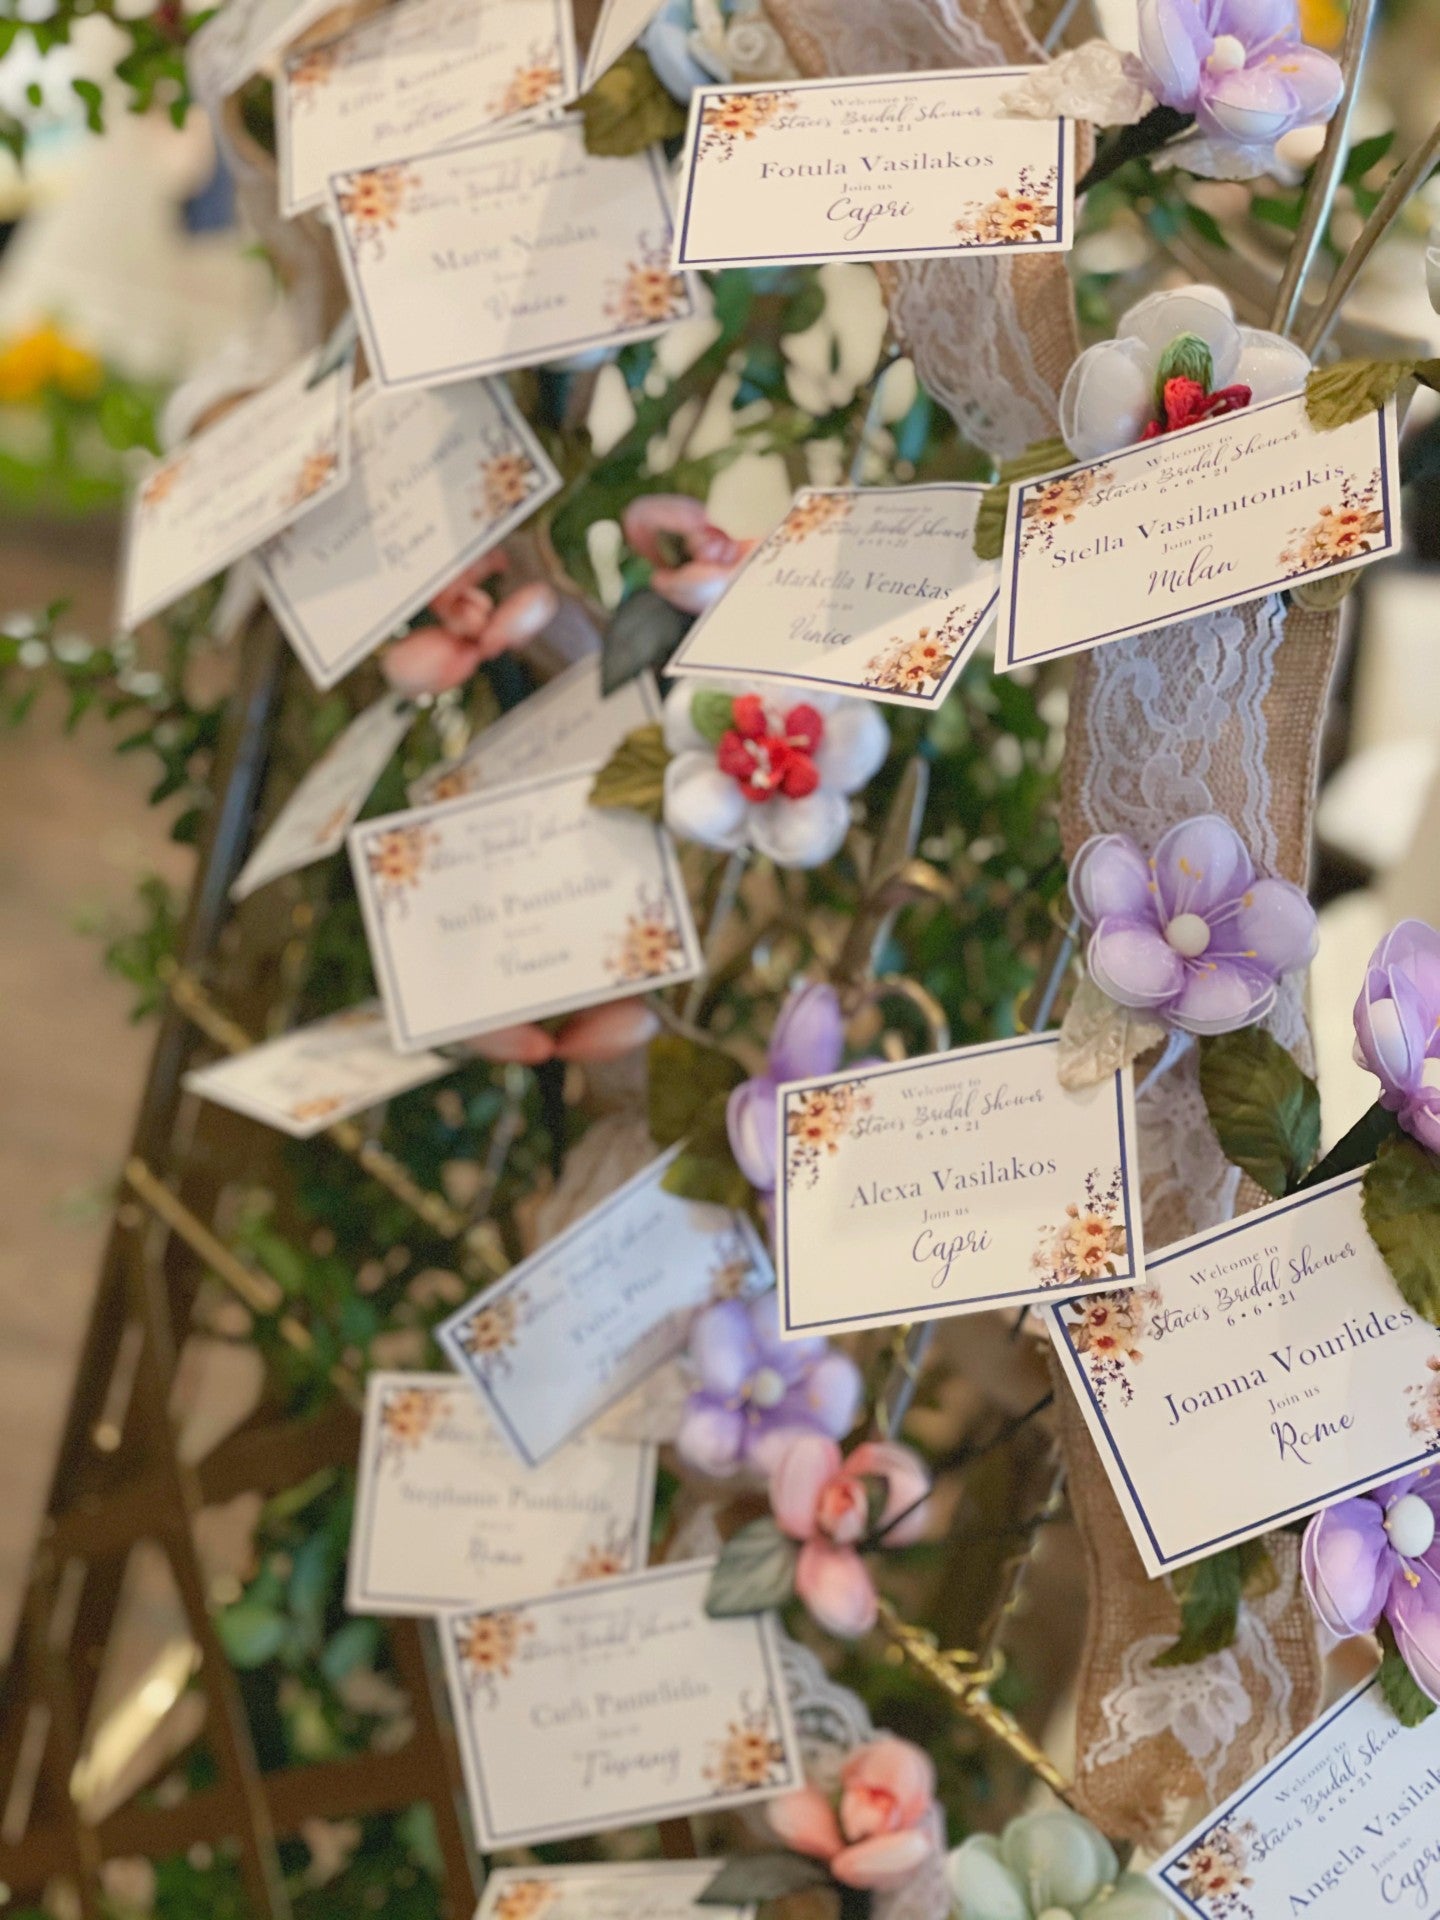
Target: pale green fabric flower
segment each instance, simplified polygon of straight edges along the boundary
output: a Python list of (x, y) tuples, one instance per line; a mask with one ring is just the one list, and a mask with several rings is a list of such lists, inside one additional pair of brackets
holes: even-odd
[(956, 1920), (1173, 1920), (1173, 1908), (1145, 1878), (1131, 1873), (1120, 1874), (1114, 1850), (1096, 1828), (1076, 1814), (1060, 1811), (1023, 1816), (1009, 1823), (1001, 1837), (973, 1836), (948, 1855), (947, 1876), (956, 1904)]

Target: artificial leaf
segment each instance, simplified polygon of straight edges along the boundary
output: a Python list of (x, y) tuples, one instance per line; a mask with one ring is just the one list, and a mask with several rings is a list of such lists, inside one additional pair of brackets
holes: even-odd
[(717, 688), (701, 687), (691, 697), (691, 720), (697, 731), (712, 745), (717, 745), (733, 725), (734, 697)]
[(1099, 1084), (1166, 1039), (1166, 1027), (1112, 1001), (1087, 974), (1078, 987), (1061, 1025), (1057, 1064), (1058, 1078), (1065, 1089), (1076, 1091)]
[(1294, 1190), (1315, 1160), (1320, 1138), (1319, 1089), (1274, 1037), (1259, 1027), (1250, 1027), (1201, 1040), (1199, 1082), (1213, 1129), (1228, 1160), (1240, 1167), (1265, 1191), (1277, 1199)]
[(830, 1874), (820, 1861), (793, 1853), (736, 1856), (725, 1863), (697, 1897), (697, 1904), (742, 1907), (782, 1898), (793, 1893), (830, 1885)]
[(693, 622), (693, 618), (672, 606), (651, 589), (643, 588), (630, 595), (614, 613), (601, 642), (601, 691), (606, 697), (647, 669), (662, 671)]
[(1363, 1179), (1363, 1208), (1366, 1225), (1408, 1306), (1425, 1319), (1440, 1325), (1440, 1157), (1431, 1154), (1411, 1138), (1400, 1136), (1383, 1143)]
[(1332, 1178), (1368, 1165), (1375, 1158), (1384, 1141), (1399, 1138), (1401, 1131), (1397, 1117), (1377, 1102), (1347, 1132), (1299, 1184), (1299, 1190), (1306, 1190)]
[(1311, 425), (1319, 430), (1330, 430), (1360, 419), (1393, 397), (1407, 378), (1414, 378), (1431, 387), (1440, 386), (1440, 359), (1383, 360), (1353, 359), (1311, 371), (1306, 383), (1306, 412)]
[(597, 774), (589, 795), (589, 803), (594, 807), (634, 810), (658, 821), (662, 813), (665, 769), (670, 757), (664, 743), (663, 730), (659, 724), (649, 724), (626, 735), (605, 765)]
[(726, 1095), (746, 1077), (743, 1068), (728, 1053), (679, 1035), (664, 1032), (651, 1041), (648, 1053), (648, 1123), (652, 1138), (664, 1148), (693, 1135), (698, 1121), (709, 1103), (718, 1098), (722, 1109)]
[(586, 150), (592, 154), (619, 158), (640, 152), (652, 145), (684, 132), (687, 113), (664, 88), (642, 49), (631, 47), (576, 103), (582, 115)]
[(1021, 454), (1000, 464), (998, 478), (982, 498), (975, 523), (974, 550), (979, 559), (998, 559), (1002, 553), (1010, 490), (1017, 483), (1074, 464), (1076, 457), (1061, 438), (1056, 437), (1033, 443)]
[(1172, 1586), (1181, 1608), (1181, 1630), (1179, 1638), (1151, 1662), (1160, 1668), (1194, 1664), (1233, 1644), (1243, 1592), (1254, 1589), (1267, 1569), (1270, 1558), (1262, 1540), (1243, 1543), (1190, 1565), (1172, 1576)]
[(781, 1531), (774, 1519), (768, 1516), (746, 1525), (726, 1543), (715, 1566), (705, 1600), (706, 1611), (712, 1618), (758, 1613), (784, 1604), (793, 1594), (798, 1545)]
[(1414, 1679), (1404, 1661), (1388, 1621), (1382, 1618), (1377, 1630), (1383, 1657), (1378, 1677), (1387, 1704), (1406, 1728), (1418, 1727), (1436, 1711), (1436, 1703), (1425, 1694)]
[(215, 1615), (216, 1633), (229, 1660), (237, 1669), (250, 1670), (264, 1665), (277, 1655), (287, 1636), (288, 1623), (285, 1617), (273, 1608), (246, 1597)]
[(737, 1209), (745, 1206), (750, 1194), (750, 1184), (733, 1159), (686, 1149), (679, 1154), (661, 1178), (662, 1189), (679, 1197), (703, 1203)]

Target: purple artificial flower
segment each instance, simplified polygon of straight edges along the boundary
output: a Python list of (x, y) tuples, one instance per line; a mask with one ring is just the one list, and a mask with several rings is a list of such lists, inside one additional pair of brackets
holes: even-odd
[(835, 1071), (843, 1054), (844, 1023), (836, 991), (826, 984), (812, 984), (793, 991), (781, 1011), (772, 1034), (766, 1071), (741, 1083), (730, 1094), (727, 1109), (727, 1131), (738, 1166), (759, 1193), (773, 1193), (777, 1178), (778, 1085)]
[(1432, 1153), (1440, 1153), (1440, 933), (1422, 921), (1407, 920), (1400, 923), (1379, 943), (1368, 964), (1364, 983), (1354, 1009), (1355, 1059), (1381, 1080), (1380, 1105), (1397, 1115), (1401, 1126)]
[(680, 1455), (695, 1470), (721, 1478), (746, 1467), (767, 1475), (780, 1451), (798, 1434), (811, 1433), (838, 1439), (849, 1431), (859, 1406), (863, 1382), (856, 1364), (822, 1337), (789, 1342), (779, 1339), (778, 1294), (773, 1290), (750, 1301), (723, 1300), (703, 1310), (692, 1326), (688, 1358), (698, 1383), (689, 1397), (675, 1444)]
[(1440, 1507), (1440, 1476), (1425, 1468), (1322, 1510), (1309, 1523), (1302, 1542), (1302, 1570), (1313, 1606), (1332, 1632), (1347, 1637), (1372, 1631), (1384, 1615), (1412, 1677), (1429, 1698), (1440, 1703), (1440, 1543), (1435, 1540)]
[(1302, 41), (1296, 0), (1139, 0), (1140, 53), (1153, 91), (1164, 105), (1194, 115), (1201, 133), (1249, 148), (1266, 147), (1294, 128), (1328, 121), (1340, 100), (1344, 83), (1342, 70), (1332, 58)]
[(1220, 816), (1205, 815), (1180, 823), (1164, 833), (1149, 861), (1126, 835), (1092, 837), (1077, 853), (1069, 878), (1072, 901), (1091, 933), (1087, 959), (1091, 976), (1106, 995), (1124, 1006), (1146, 1010), (1165, 1023), (1195, 1034), (1219, 1034), (1252, 1024), (1266, 1015), (1275, 1000), (1279, 976), (1309, 963), (1317, 941), (1316, 917), (1303, 891), (1285, 880), (1257, 877), (1251, 857), (1233, 827)]

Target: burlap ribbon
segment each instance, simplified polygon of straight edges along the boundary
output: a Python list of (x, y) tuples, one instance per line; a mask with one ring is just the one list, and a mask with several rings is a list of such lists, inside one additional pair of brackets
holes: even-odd
[[(1062, 820), (1067, 856), (1094, 831), (1159, 832), (1183, 814), (1213, 809), (1233, 819), (1265, 866), (1301, 883), (1306, 877), (1319, 736), (1338, 639), (1338, 616), (1261, 603), (1096, 650), (1074, 671)], [(1153, 1655), (1177, 1636), (1180, 1611), (1166, 1581), (1148, 1579), (1069, 1389), (1057, 1382), (1058, 1425), (1068, 1464), (1071, 1502), (1088, 1555), (1090, 1614), (1078, 1685), (1076, 1798), (1107, 1832), (1157, 1845), (1177, 1828), (1189, 1801), (1220, 1799), (1313, 1717), (1320, 1688), (1314, 1630), (1291, 1539), (1272, 1541), (1276, 1585), (1244, 1609), (1235, 1647), (1189, 1669), (1155, 1669)], [(1057, 431), (1056, 396), (1078, 347), (1069, 277), (1061, 259), (1042, 257), (898, 264), (884, 274), (892, 321), (924, 384), (972, 438), (998, 456)], [(875, 72), (1038, 61), (1043, 54), (1009, 0), (894, 0), (884, 8), (856, 7), (851, 0), (767, 0), (768, 10), (805, 73)], [(1155, 1247), (1209, 1222), (1169, 1108), (1196, 1107), (1193, 1061), (1174, 1070), (1144, 1104), (1146, 1241)], [(1253, 1206), (1264, 1196), (1234, 1186), (1217, 1164), (1225, 1205)], [(1308, 1052), (1303, 1019), (1293, 1003), (1287, 1042)], [(1096, 778), (1106, 758), (1124, 758), (1129, 781)]]

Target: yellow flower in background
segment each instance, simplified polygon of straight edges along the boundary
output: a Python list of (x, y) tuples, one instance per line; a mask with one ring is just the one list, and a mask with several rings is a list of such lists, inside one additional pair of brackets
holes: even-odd
[(1309, 43), (1328, 51), (1338, 47), (1343, 37), (1346, 18), (1346, 7), (1342, 0), (1299, 0), (1299, 13), (1302, 36)]
[(47, 322), (13, 339), (0, 350), (0, 404), (21, 404), (35, 399), (51, 385), (73, 399), (93, 397), (103, 382), (103, 367), (97, 357), (65, 336), (53, 323)]

